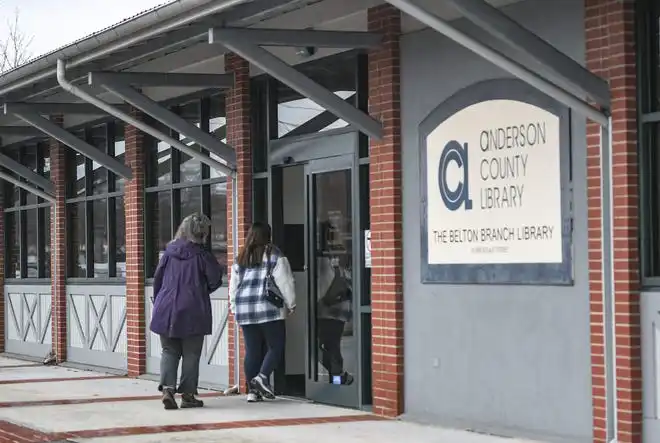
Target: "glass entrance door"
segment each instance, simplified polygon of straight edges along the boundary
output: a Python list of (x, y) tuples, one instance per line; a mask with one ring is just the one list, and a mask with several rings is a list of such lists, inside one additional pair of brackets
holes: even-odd
[(306, 395), (309, 399), (320, 402), (350, 407), (359, 407), (359, 386), (361, 378), (359, 372), (359, 315), (355, 315), (360, 288), (359, 284), (354, 285), (359, 243), (356, 239), (357, 219), (358, 215), (354, 194), (357, 187), (354, 175), (353, 156), (343, 156), (311, 161), (307, 166), (307, 203), (308, 207), (307, 244), (308, 288), (307, 337)]

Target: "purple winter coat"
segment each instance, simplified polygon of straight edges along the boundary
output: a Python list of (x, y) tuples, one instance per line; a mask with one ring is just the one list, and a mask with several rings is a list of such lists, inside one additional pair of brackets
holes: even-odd
[(165, 252), (159, 263), (154, 276), (154, 304), (150, 328), (154, 333), (172, 338), (184, 338), (199, 335), (210, 335), (212, 331), (212, 314), (210, 298), (210, 294), (222, 285), (222, 268), (214, 256), (201, 245), (183, 240), (177, 240), (168, 244)]

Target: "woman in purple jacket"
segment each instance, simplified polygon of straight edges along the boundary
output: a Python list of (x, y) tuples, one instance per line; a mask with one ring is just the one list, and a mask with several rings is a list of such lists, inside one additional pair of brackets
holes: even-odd
[[(222, 285), (222, 269), (212, 253), (204, 248), (211, 224), (209, 218), (202, 214), (195, 213), (185, 218), (178, 229), (174, 239), (168, 245), (157, 267), (154, 278), (154, 287), (153, 312), (150, 327), (151, 331), (159, 335), (162, 348), (159, 389), (163, 394), (162, 399), (165, 409), (178, 409), (174, 396), (175, 392), (182, 393), (181, 408), (203, 407), (203, 402), (195, 397), (197, 393), (200, 360), (205, 336), (212, 334), (212, 315), (210, 294)], [(181, 380), (177, 389), (178, 364), (182, 358)]]

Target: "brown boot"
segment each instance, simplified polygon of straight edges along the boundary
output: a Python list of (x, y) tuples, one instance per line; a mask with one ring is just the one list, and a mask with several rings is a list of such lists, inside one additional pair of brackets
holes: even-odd
[(162, 397), (162, 402), (166, 410), (173, 410), (178, 409), (178, 406), (175, 400), (174, 396), (174, 392), (173, 390), (168, 388), (164, 388), (162, 392), (163, 392)]
[(204, 406), (204, 402), (200, 400), (195, 398), (194, 394), (182, 394), (181, 408), (199, 408)]

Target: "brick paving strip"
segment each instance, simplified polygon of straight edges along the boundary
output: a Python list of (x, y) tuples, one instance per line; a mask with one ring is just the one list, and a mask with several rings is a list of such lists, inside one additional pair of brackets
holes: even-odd
[(120, 379), (122, 378), (127, 379), (126, 375), (109, 375), (105, 376), (93, 376), (79, 377), (57, 378), (24, 379), (6, 380), (0, 380), (0, 385), (26, 384), (33, 383), (63, 382), (76, 381), (97, 380), (116, 379)]
[[(71, 399), (41, 400), (6, 402), (0, 402), (0, 408), (30, 407), (43, 406), (75, 405), (101, 403), (138, 401), (153, 400), (161, 399), (161, 395), (147, 395), (143, 396), (102, 397)], [(209, 393), (202, 393), (197, 396), (201, 398), (210, 398), (223, 396), (223, 393), (219, 392), (213, 392)]]
[(295, 426), (322, 424), (359, 422), (388, 420), (389, 419), (366, 414), (362, 415), (339, 416), (312, 418), (297, 418), (225, 422), (181, 425), (151, 426), (145, 426), (121, 428), (113, 428), (67, 432), (45, 433), (4, 421), (0, 421), (0, 443), (26, 443), (59, 442), (74, 439), (86, 439), (108, 437), (117, 437), (180, 432), (224, 430), (228, 429)]

